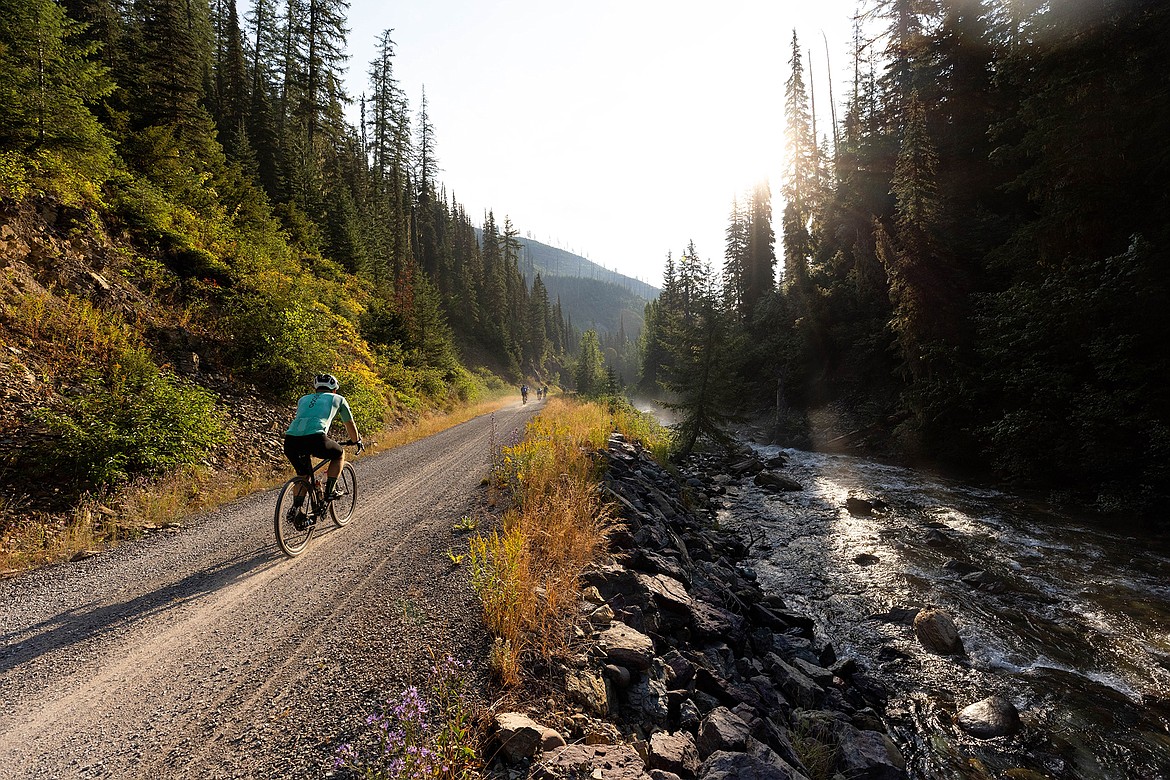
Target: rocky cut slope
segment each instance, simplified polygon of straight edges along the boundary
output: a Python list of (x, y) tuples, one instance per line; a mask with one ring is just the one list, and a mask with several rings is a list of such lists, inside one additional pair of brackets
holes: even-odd
[[(126, 388), (117, 384), (132, 370), (182, 400), (202, 401), (226, 434), (201, 449), (194, 466), (251, 471), (261, 464), (278, 462), (280, 451), (269, 433), (282, 423), (287, 412), (260, 401), (256, 389), (230, 380), (219, 358), (220, 346), (203, 331), (180, 305), (172, 302), (156, 277), (164, 273), (159, 260), (134, 245), (128, 234), (99, 223), (96, 213), (45, 201), (0, 202), (0, 383), (5, 401), (0, 406), (0, 442), (5, 445), (6, 459), (0, 467), (0, 531), (35, 517), (58, 527), (82, 494), (96, 486), (86, 475), (62, 466), (62, 432), (46, 423), (54, 414), (86, 424), (85, 412), (98, 414), (94, 400)], [(149, 447), (149, 428), (141, 426), (125, 435), (143, 434)]]

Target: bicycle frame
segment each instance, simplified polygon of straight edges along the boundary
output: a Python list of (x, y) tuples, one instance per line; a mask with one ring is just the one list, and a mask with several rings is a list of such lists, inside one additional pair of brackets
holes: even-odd
[(324, 499), (324, 487), (317, 472), (330, 463), (329, 459), (324, 459), (313, 466), (308, 475), (296, 475), (297, 485), (293, 495), (302, 496), (307, 492), (310, 500), (314, 516), (319, 517), (324, 514), (328, 507)]

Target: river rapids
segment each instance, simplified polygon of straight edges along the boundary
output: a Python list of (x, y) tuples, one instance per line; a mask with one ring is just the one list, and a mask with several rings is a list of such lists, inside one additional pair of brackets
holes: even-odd
[[(719, 521), (754, 537), (752, 564), (763, 585), (815, 619), (821, 639), (833, 645), (839, 657), (854, 657), (892, 689), (886, 720), (906, 758), (910, 777), (936, 779), (1169, 780), (1170, 764), (1170, 543), (1071, 517), (1013, 496), (859, 458), (758, 446), (761, 458), (783, 453), (789, 461), (782, 472), (803, 484), (803, 491), (772, 494), (745, 480), (720, 497)], [(897, 607), (922, 608), (931, 604), (953, 615), (966, 650), (965, 656), (947, 657), (925, 653), (909, 624), (892, 619)], [(1024, 727), (1014, 736), (982, 740), (965, 735), (953, 722), (957, 711), (992, 694), (1008, 698), (1020, 711)], [(845, 507), (850, 496), (877, 501), (873, 512)]]

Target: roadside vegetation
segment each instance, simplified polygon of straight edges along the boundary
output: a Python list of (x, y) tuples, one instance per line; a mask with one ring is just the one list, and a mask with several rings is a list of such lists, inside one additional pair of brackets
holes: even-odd
[[(600, 490), (600, 462), (596, 455), (613, 431), (641, 442), (665, 459), (670, 440), (667, 430), (617, 396), (584, 401), (558, 395), (530, 422), (520, 442), (504, 447), (488, 478), (488, 489), (506, 506), (497, 529), (471, 537), (468, 554), (472, 583), (483, 603), (485, 628), (493, 639), (488, 668), (498, 684), (521, 695), (532, 679), (532, 671), (548, 667), (569, 648), (580, 599), (581, 576), (587, 567), (604, 561), (616, 521)], [(434, 665), (425, 685), (409, 687), (368, 718), (362, 741), (339, 746), (336, 764), (371, 780), (440, 778), (450, 780), (474, 777), (481, 764), (483, 725), (464, 686), (463, 662), (448, 658)], [(454, 530), (472, 531), (478, 524), (464, 517)], [(464, 556), (452, 554), (452, 559), (461, 562)]]
[(565, 651), (572, 637), (579, 597), (581, 572), (604, 559), (608, 551), (608, 538), (616, 523), (599, 489), (599, 464), (593, 453), (602, 447), (613, 430), (641, 440), (658, 452), (666, 453), (667, 433), (624, 401), (581, 402), (559, 397), (551, 399), (540, 415), (529, 424), (524, 440), (504, 450), (502, 461), (492, 474), (493, 488), (506, 491), (514, 504), (504, 512), (499, 530), (472, 538), (470, 549), (473, 584), (483, 600), (485, 624), (494, 641), (490, 662), (492, 673), (503, 686), (516, 686), (522, 683), (522, 669), (532, 668), (532, 660), (544, 666)]

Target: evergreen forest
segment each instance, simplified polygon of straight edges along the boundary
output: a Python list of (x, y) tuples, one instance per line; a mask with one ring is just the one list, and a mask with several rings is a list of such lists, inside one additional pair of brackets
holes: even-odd
[(783, 441), (864, 445), (919, 462), (986, 470), (1020, 485), (1043, 486), (1103, 510), (1156, 509), (1170, 486), (1169, 265), (1170, 5), (1153, 0), (877, 0), (861, 5), (848, 70), (852, 86), (830, 127), (816, 127), (815, 102), (827, 100), (806, 81), (811, 54), (793, 30), (784, 92), (786, 164), (775, 216), (769, 186), (763, 183), (731, 205), (720, 273), (691, 246), (666, 262), (663, 294), (646, 307), (641, 386), (668, 388), (682, 416), (680, 446), (686, 451), (702, 438), (720, 439), (736, 417), (766, 419)]
[[(346, 0), (197, 0), (0, 0), (0, 201), (5, 225), (5, 255), (24, 257), (33, 268), (3, 263), (3, 341), (10, 346), (5, 380), (35, 406), (6, 413), (6, 435), (39, 439), (32, 472), (78, 475), (85, 486), (103, 486), (197, 461), (227, 437), (218, 395), (248, 387), (281, 405), (303, 393), (315, 372), (335, 372), (366, 430), (429, 409), (446, 408), (523, 381), (570, 379), (568, 363), (579, 337), (538, 273), (524, 279), (518, 229), (490, 211), (474, 218), (439, 184), (437, 145), (424, 91), (413, 107), (395, 76), (395, 45), (390, 30), (378, 35), (376, 59), (364, 65), (369, 89), (360, 96), (344, 94), (343, 76), (348, 63)], [(174, 354), (201, 361), (196, 372), (179, 370)], [(220, 386), (208, 389), (207, 377), (221, 377)]]

